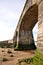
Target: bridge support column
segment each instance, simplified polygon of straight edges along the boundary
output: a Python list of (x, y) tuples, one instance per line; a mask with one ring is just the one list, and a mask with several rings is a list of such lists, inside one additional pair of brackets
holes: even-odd
[(43, 53), (43, 1), (42, 1), (39, 6), (38, 11), (38, 43), (37, 41), (39, 51), (42, 51)]
[(25, 30), (21, 30), (19, 33), (19, 41), (17, 41), (18, 48), (21, 49), (26, 49), (24, 50), (28, 49), (31, 50), (32, 49), (36, 49), (34, 42), (32, 31), (28, 30), (30, 31)]

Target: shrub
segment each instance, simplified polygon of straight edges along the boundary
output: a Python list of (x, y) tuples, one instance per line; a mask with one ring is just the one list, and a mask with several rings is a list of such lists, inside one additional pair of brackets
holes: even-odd
[(2, 62), (3, 61), (4, 62), (9, 60), (7, 58), (3, 58)]
[(1, 48), (5, 48), (5, 46), (1, 46)]
[(34, 60), (31, 58), (25, 58), (23, 59), (19, 60), (21, 59), (18, 60), (19, 62), (18, 61), (19, 65), (21, 65), (22, 62), (27, 62), (25, 63), (29, 64)]
[(10, 57), (14, 57), (14, 55), (10, 55)]
[(6, 53), (12, 53), (8, 48), (8, 52)]
[(3, 49), (2, 52), (5, 52)]

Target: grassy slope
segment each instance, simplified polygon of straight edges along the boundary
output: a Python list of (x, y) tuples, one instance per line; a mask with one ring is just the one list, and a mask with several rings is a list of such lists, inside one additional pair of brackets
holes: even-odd
[(21, 60), (20, 58), (19, 62), (19, 65), (21, 65), (22, 62), (25, 62), (30, 65), (43, 65), (43, 54), (39, 53), (37, 49), (36, 51), (36, 55), (32, 58), (26, 58)]
[(29, 64), (32, 65), (43, 65), (43, 54), (38, 52), (37, 50), (36, 52), (36, 56), (33, 57), (33, 61)]

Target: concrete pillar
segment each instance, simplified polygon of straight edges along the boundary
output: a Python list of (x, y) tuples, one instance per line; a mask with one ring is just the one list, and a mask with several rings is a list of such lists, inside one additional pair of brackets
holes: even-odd
[(38, 42), (37, 43), (39, 51), (42, 51), (43, 53), (43, 1), (39, 4), (38, 11)]
[(19, 33), (19, 44), (18, 44), (20, 48), (25, 49), (36, 49), (33, 37), (32, 31), (30, 30), (21, 30)]

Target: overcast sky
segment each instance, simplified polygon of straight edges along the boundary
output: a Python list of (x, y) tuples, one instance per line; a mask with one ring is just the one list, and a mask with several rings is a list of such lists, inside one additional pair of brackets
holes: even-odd
[[(2, 41), (2, 40), (8, 40), (8, 39), (12, 39), (13, 38), (14, 32), (15, 30), (26, 0), (0, 0), (0, 41)], [(35, 37), (35, 40), (37, 38), (37, 24), (35, 28), (33, 33), (34, 33), (34, 35), (36, 35), (34, 36)], [(35, 36), (36, 36), (36, 37)]]

